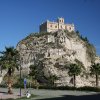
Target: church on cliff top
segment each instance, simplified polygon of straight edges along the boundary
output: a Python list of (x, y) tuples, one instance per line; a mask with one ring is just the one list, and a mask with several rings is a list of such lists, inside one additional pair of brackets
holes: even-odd
[(70, 32), (75, 31), (75, 29), (74, 24), (65, 24), (64, 22), (64, 18), (58, 18), (56, 22), (52, 22), (48, 20), (40, 25), (40, 32), (54, 32), (60, 30), (66, 30)]

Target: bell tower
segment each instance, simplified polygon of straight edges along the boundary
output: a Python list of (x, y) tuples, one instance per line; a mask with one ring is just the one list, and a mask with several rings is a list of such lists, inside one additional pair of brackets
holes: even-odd
[(60, 23), (64, 24), (64, 18), (59, 18), (58, 17), (57, 22)]

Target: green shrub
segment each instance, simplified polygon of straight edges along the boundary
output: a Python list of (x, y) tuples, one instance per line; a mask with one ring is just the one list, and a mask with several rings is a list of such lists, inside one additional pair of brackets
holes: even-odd
[(83, 86), (85, 87), (81, 87), (76, 90), (85, 91), (91, 91), (100, 92), (100, 88), (87, 86)]
[(0, 87), (5, 88), (7, 88), (7, 85), (5, 84), (0, 84)]
[(44, 85), (46, 86), (39, 86), (39, 89), (46, 89), (59, 90), (72, 90), (85, 91), (89, 91), (100, 92), (100, 88), (87, 86), (76, 88), (78, 87), (75, 87), (71, 86), (73, 87), (69, 86), (62, 86), (56, 87), (52, 86), (48, 86)]
[[(100, 92), (100, 88), (87, 86), (79, 87), (79, 88), (71, 86), (60, 86), (56, 87), (56, 86), (45, 85), (41, 85), (37, 88), (41, 89), (45, 89), (56, 90), (71, 90), (84, 91), (89, 91)], [(24, 84), (23, 83), (19, 84), (21, 83), (17, 84), (14, 84), (13, 87), (15, 88), (19, 88), (21, 85), (21, 88), (24, 88)], [(32, 84), (31, 88), (35, 88), (36, 90), (37, 87), (33, 85)], [(28, 83), (26, 87), (29, 88), (30, 88), (29, 84)], [(3, 86), (1, 86), (0, 84), (0, 87), (7, 87), (2, 85)]]

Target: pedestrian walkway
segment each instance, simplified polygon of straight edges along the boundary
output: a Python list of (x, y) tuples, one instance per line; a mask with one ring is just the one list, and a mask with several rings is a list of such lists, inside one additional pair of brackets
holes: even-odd
[(9, 94), (5, 92), (0, 92), (0, 100), (5, 99), (13, 99), (20, 98), (20, 96), (19, 95), (15, 93), (16, 94)]

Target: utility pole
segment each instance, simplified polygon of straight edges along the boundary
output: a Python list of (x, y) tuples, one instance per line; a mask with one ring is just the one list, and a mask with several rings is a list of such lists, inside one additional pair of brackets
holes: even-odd
[(2, 66), (0, 64), (0, 70), (2, 75)]

